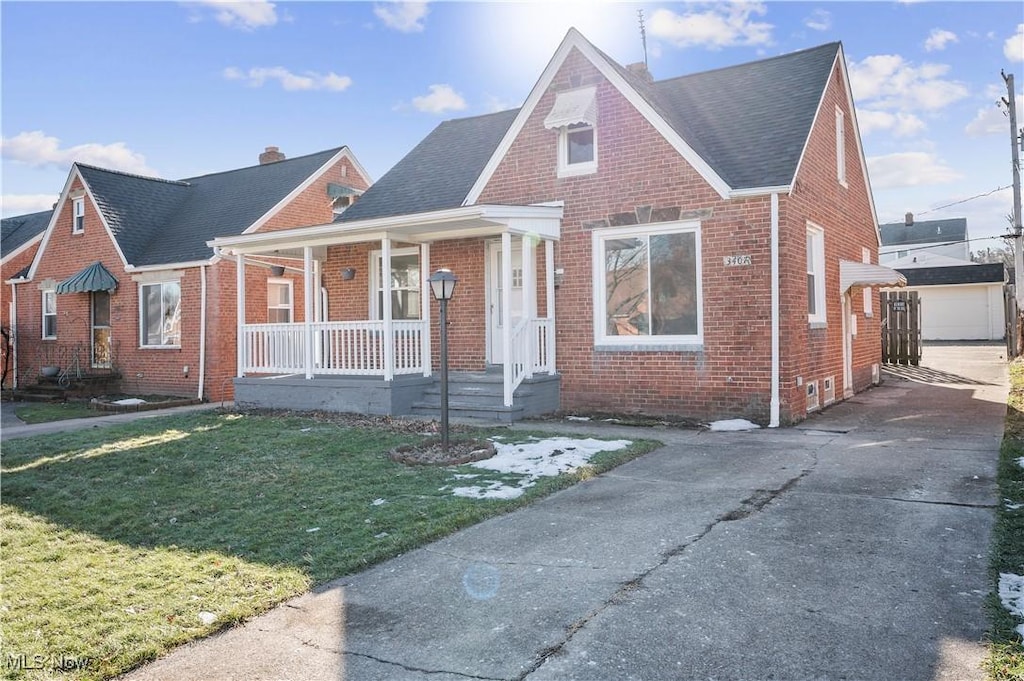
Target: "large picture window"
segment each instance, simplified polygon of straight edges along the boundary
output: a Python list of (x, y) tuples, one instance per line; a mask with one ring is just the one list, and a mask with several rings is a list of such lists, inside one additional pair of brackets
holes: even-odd
[(52, 289), (42, 291), (42, 338), (47, 339), (57, 338), (57, 308), (56, 291)]
[[(421, 319), (421, 277), (418, 251), (414, 249), (397, 249), (391, 253), (391, 282), (392, 320), (412, 320)], [(374, 319), (383, 319), (383, 277), (385, 272), (381, 252), (375, 251), (373, 257), (373, 288), (371, 316)]]
[(141, 343), (142, 347), (181, 347), (181, 296), (180, 283), (175, 281), (141, 285), (140, 301), (141, 313), (140, 317)]
[(647, 227), (605, 231), (595, 234), (595, 338), (597, 342), (624, 344), (700, 343), (702, 339), (701, 325), (700, 252), (699, 223), (679, 223), (656, 230)]

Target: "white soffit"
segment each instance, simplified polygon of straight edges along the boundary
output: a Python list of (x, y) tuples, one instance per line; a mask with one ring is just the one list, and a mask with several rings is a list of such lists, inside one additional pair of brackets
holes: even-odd
[(840, 277), (841, 291), (845, 293), (849, 288), (857, 286), (906, 286), (906, 277), (895, 270), (888, 267), (866, 263), (840, 260)]
[(594, 86), (562, 92), (557, 94), (554, 106), (544, 121), (544, 127), (548, 129), (556, 129), (575, 124), (584, 124), (596, 126), (597, 118), (596, 88)]

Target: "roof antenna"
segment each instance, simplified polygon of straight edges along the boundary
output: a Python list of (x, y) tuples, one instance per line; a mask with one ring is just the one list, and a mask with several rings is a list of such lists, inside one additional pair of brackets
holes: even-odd
[(637, 9), (641, 37), (642, 41), (645, 67), (649, 68), (648, 62), (646, 34), (643, 9)]

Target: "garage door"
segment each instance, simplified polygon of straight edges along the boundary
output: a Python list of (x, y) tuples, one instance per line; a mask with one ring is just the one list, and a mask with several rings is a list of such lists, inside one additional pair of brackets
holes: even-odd
[(984, 285), (950, 286), (914, 287), (920, 293), (922, 313), (922, 339), (927, 340), (999, 340), (1004, 334), (1001, 288)]

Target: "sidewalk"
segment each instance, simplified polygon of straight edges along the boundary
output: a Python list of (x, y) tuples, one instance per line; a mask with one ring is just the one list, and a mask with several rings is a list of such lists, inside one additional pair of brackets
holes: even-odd
[[(148, 418), (152, 418), (195, 411), (205, 411), (222, 408), (221, 402), (185, 406), (145, 411), (119, 413), (102, 416), (63, 420), (37, 424), (26, 424), (16, 417), (14, 412), (17, 402), (1, 402), (0, 407), (2, 414), (0, 421), (0, 441), (59, 432), (65, 432), (92, 428), (96, 428)], [(226, 402), (224, 408), (233, 408), (233, 403)]]
[(299, 597), (243, 625), (183, 647), (125, 677), (131, 680), (241, 679), (362, 680), (550, 679), (554, 680), (828, 678), (981, 681), (986, 626), (984, 599), (989, 590), (986, 559), (996, 497), (993, 481), (1005, 410), (1006, 364), (998, 358), (958, 360), (954, 352), (926, 383), (897, 377), (809, 419), (798, 428), (728, 433), (550, 424), (559, 430), (663, 439), (665, 447), (516, 512), (490, 520)]

